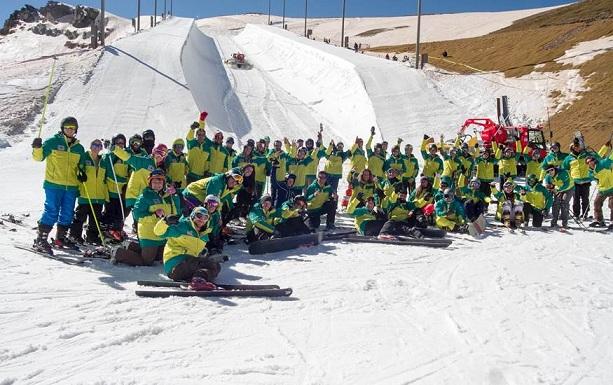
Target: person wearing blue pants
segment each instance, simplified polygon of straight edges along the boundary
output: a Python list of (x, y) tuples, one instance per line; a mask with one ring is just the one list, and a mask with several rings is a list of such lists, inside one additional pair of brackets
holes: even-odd
[(60, 132), (42, 142), (42, 138), (34, 138), (32, 145), (32, 154), (35, 161), (46, 161), (45, 179), (43, 186), (45, 193), (45, 199), (44, 210), (41, 218), (38, 222), (38, 236), (34, 241), (33, 247), (38, 250), (52, 254), (52, 249), (47, 239), (49, 234), (53, 227), (57, 222), (56, 244), (61, 247), (72, 245), (65, 236), (71, 224), (76, 200), (78, 193), (78, 167), (81, 157), (85, 155), (85, 150), (75, 137), (78, 129), (78, 121), (73, 117), (68, 117), (62, 120)]

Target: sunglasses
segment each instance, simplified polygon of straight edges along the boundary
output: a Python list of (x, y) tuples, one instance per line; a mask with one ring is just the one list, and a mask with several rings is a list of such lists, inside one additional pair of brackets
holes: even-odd
[(219, 202), (215, 201), (208, 201), (207, 204), (208, 206), (213, 207), (217, 207), (219, 204)]
[(117, 141), (116, 140), (115, 145), (121, 146), (125, 146), (125, 142), (123, 141)]
[(199, 213), (197, 213), (193, 216), (198, 219), (202, 219), (207, 218), (208, 220), (208, 215), (203, 213), (197, 212)]
[(101, 148), (103, 147), (102, 143), (93, 143), (92, 145), (91, 143), (91, 148)]
[(133, 141), (132, 143), (131, 141), (131, 146), (141, 146), (142, 144), (141, 142), (137, 141)]

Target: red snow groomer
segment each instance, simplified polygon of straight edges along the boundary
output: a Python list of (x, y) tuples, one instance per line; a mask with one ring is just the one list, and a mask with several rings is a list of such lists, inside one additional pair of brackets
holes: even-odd
[(248, 62), (246, 62), (244, 53), (236, 52), (232, 54), (231, 58), (225, 60), (225, 63), (229, 65), (241, 69), (239, 68), (250, 67)]
[[(483, 147), (490, 148), (494, 141), (498, 144), (507, 145), (513, 143), (515, 137), (519, 138), (523, 150), (528, 145), (533, 149), (537, 149), (541, 151), (541, 158), (545, 156), (547, 151), (545, 138), (542, 125), (531, 127), (527, 125), (511, 126), (506, 126), (498, 124), (488, 118), (474, 118), (466, 120), (457, 134), (473, 146), (479, 140)], [(477, 126), (473, 128), (474, 135), (467, 133), (467, 129), (471, 126)]]

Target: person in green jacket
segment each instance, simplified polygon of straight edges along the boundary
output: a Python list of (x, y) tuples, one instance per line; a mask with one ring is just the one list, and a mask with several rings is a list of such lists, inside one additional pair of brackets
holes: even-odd
[(387, 221), (387, 216), (383, 210), (375, 205), (374, 197), (368, 197), (363, 204), (362, 208), (357, 206), (362, 203), (357, 197), (351, 199), (347, 208), (347, 214), (354, 217), (354, 224), (358, 234), (368, 236), (378, 236), (383, 226)]
[(570, 152), (562, 162), (560, 167), (569, 172), (570, 176), (573, 180), (574, 184), (573, 203), (572, 207), (573, 215), (578, 221), (587, 217), (589, 210), (589, 196), (592, 179), (589, 168), (585, 160), (589, 156), (598, 155), (593, 151), (587, 149), (577, 138), (570, 146)]
[(333, 192), (332, 188), (327, 182), (327, 173), (324, 171), (319, 171), (317, 175), (317, 180), (312, 183), (306, 190), (307, 208), (308, 212), (307, 225), (312, 231), (316, 231), (319, 227), (321, 222), (321, 216), (326, 214), (326, 231), (335, 229), (335, 220), (337, 205), (337, 195)]
[(280, 185), (285, 181), (285, 177), (287, 173), (287, 163), (289, 156), (283, 150), (283, 143), (279, 140), (275, 140), (273, 143), (273, 148), (268, 151), (268, 161), (271, 167), (271, 174), (270, 178), (271, 186), (271, 195), (274, 202), (278, 202), (278, 190)]
[(366, 154), (363, 148), (363, 139), (356, 136), (355, 141), (349, 151), (350, 151), (351, 170), (355, 171), (357, 173), (361, 173), (366, 167)]
[[(597, 186), (598, 190), (594, 202), (594, 222), (589, 225), (592, 227), (604, 227), (605, 225), (602, 208), (605, 201), (608, 200), (608, 205), (610, 212), (610, 219), (609, 229), (613, 229), (613, 151), (608, 158), (600, 159), (595, 155), (589, 155), (586, 159), (591, 174), (598, 182)], [(608, 152), (611, 148), (611, 144), (608, 142)], [(604, 155), (604, 151), (600, 152)]]
[(404, 161), (404, 157), (401, 153), (399, 144), (392, 147), (391, 154), (384, 163), (384, 170), (388, 170), (392, 168), (396, 169), (398, 173), (398, 177), (402, 180), (402, 175), (405, 173), (406, 169)]
[(367, 167), (372, 173), (375, 177), (380, 178), (384, 178), (385, 174), (384, 165), (385, 161), (385, 157), (382, 145), (381, 143), (376, 143), (373, 150), (371, 147), (372, 141), (374, 137), (374, 133), (372, 133), (368, 140), (366, 144), (366, 149), (368, 162), (367, 163)]
[(138, 234), (139, 244), (132, 243), (126, 248), (120, 248), (116, 250), (113, 258), (115, 262), (127, 264), (133, 266), (149, 266), (153, 264), (156, 259), (161, 259), (164, 248), (165, 240), (155, 233), (154, 229), (159, 219), (168, 216), (180, 216), (180, 200), (173, 185), (167, 185), (165, 172), (161, 169), (156, 169), (150, 173), (148, 180), (148, 187), (146, 187), (138, 198), (132, 211), (133, 218), (138, 224)]
[(568, 227), (569, 209), (569, 202), (573, 195), (574, 187), (574, 182), (566, 170), (557, 167), (553, 165), (549, 165), (546, 170), (547, 174), (543, 182), (548, 190), (552, 193), (554, 200), (552, 206), (552, 216), (551, 227), (555, 229), (558, 225), (557, 222), (561, 217), (563, 229)]
[(436, 217), (435, 222), (437, 227), (444, 230), (460, 232), (465, 232), (466, 228), (465, 224), (466, 218), (461, 200), (457, 199), (452, 189), (448, 188), (444, 191), (443, 198), (435, 203), (435, 213)]
[[(109, 193), (106, 182), (106, 171), (101, 162), (100, 152), (102, 151), (103, 145), (102, 140), (96, 139), (90, 143), (90, 148), (81, 159), (77, 177), (80, 182), (78, 203), (69, 232), (69, 238), (71, 242), (81, 244), (85, 242), (97, 244), (101, 244), (101, 240), (99, 236), (103, 204), (109, 200)], [(88, 225), (86, 233), (85, 241), (82, 236), (83, 232), (83, 226), (86, 220), (88, 220)]]
[(488, 198), (491, 194), (491, 184), (495, 179), (495, 166), (497, 162), (492, 155), (489, 149), (486, 148), (481, 151), (481, 155), (476, 158), (475, 162), (476, 176), (480, 182), (480, 189), (484, 194)]
[(465, 186), (459, 189), (459, 194), (464, 203), (464, 208), (467, 218), (470, 222), (474, 222), (480, 215), (484, 214), (487, 206), (487, 197), (480, 189), (481, 182), (476, 176), (469, 182), (468, 186)]
[(538, 228), (542, 226), (544, 215), (544, 213), (549, 211), (553, 203), (553, 197), (550, 192), (541, 184), (536, 174), (528, 174), (526, 181), (526, 186), (520, 188), (520, 197), (523, 202), (524, 224), (528, 227), (531, 216), (533, 226)]
[(504, 225), (510, 229), (514, 229), (520, 226), (524, 223), (523, 208), (524, 205), (520, 195), (516, 190), (515, 184), (511, 178), (508, 178), (502, 185), (502, 191), (493, 190), (492, 195), (498, 202), (498, 207), (497, 214)]
[(311, 233), (305, 222), (307, 214), (307, 201), (305, 196), (301, 195), (298, 195), (282, 204), (279, 213), (281, 217), (280, 223), (276, 225), (275, 229), (278, 233), (280, 237), (285, 237)]
[(183, 192), (184, 204), (184, 209), (187, 208), (187, 214), (195, 207), (201, 206), (207, 195), (215, 195), (221, 198), (226, 195), (227, 191), (233, 190), (239, 185), (243, 184), (243, 176), (236, 171), (230, 170), (228, 172), (201, 179), (195, 182), (190, 183)]
[(207, 246), (210, 229), (208, 225), (210, 218), (207, 208), (198, 206), (193, 209), (189, 216), (180, 219), (176, 216), (166, 216), (159, 220), (154, 227), (155, 234), (161, 238), (166, 240), (163, 253), (164, 270), (168, 277), (174, 281), (189, 281), (195, 278), (200, 278), (210, 282), (214, 281), (221, 269), (220, 264), (207, 258), (208, 254)]
[(247, 224), (246, 228), (247, 234), (247, 242), (253, 242), (268, 239), (275, 235), (275, 226), (281, 222), (281, 218), (279, 210), (275, 209), (273, 205), (272, 197), (268, 195), (264, 195), (252, 208), (247, 217)]
[(549, 166), (553, 165), (554, 166), (560, 166), (568, 154), (561, 152), (560, 142), (555, 142), (550, 145), (550, 150), (541, 163), (542, 177), (543, 179)]
[(43, 185), (45, 193), (45, 202), (43, 214), (38, 223), (38, 235), (34, 242), (33, 247), (42, 252), (53, 254), (52, 249), (47, 238), (54, 225), (57, 223), (56, 243), (60, 246), (72, 246), (67, 237), (67, 231), (72, 222), (75, 203), (79, 191), (77, 175), (79, 164), (85, 152), (83, 147), (76, 138), (78, 123), (74, 117), (67, 117), (62, 120), (60, 127), (60, 132), (43, 142), (41, 138), (35, 138), (32, 143), (32, 155), (34, 160), (39, 162), (46, 161), (45, 178)]

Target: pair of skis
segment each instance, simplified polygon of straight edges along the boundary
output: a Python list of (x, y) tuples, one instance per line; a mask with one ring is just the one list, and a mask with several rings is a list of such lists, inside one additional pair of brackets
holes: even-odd
[(106, 254), (97, 253), (91, 250), (82, 251), (77, 249), (55, 249), (53, 254), (48, 253), (34, 248), (30, 245), (15, 242), (14, 247), (36, 254), (55, 261), (61, 262), (68, 265), (81, 265), (88, 261), (96, 259), (109, 259), (110, 257)]
[(372, 236), (353, 235), (344, 237), (343, 241), (354, 243), (366, 243), (387, 244), (407, 246), (418, 246), (436, 248), (444, 248), (449, 246), (452, 244), (452, 240), (443, 238), (447, 235), (445, 231), (435, 228), (425, 228), (423, 229), (419, 228), (418, 231), (422, 233), (423, 238), (415, 238), (401, 235), (397, 236), (393, 239), (380, 238)]
[(157, 298), (165, 298), (173, 296), (186, 297), (283, 297), (289, 297), (292, 293), (292, 288), (281, 288), (277, 285), (232, 284), (216, 284), (217, 289), (198, 291), (189, 289), (189, 283), (185, 282), (141, 280), (137, 282), (138, 286), (164, 288), (167, 290), (136, 290), (135, 294), (140, 297)]

